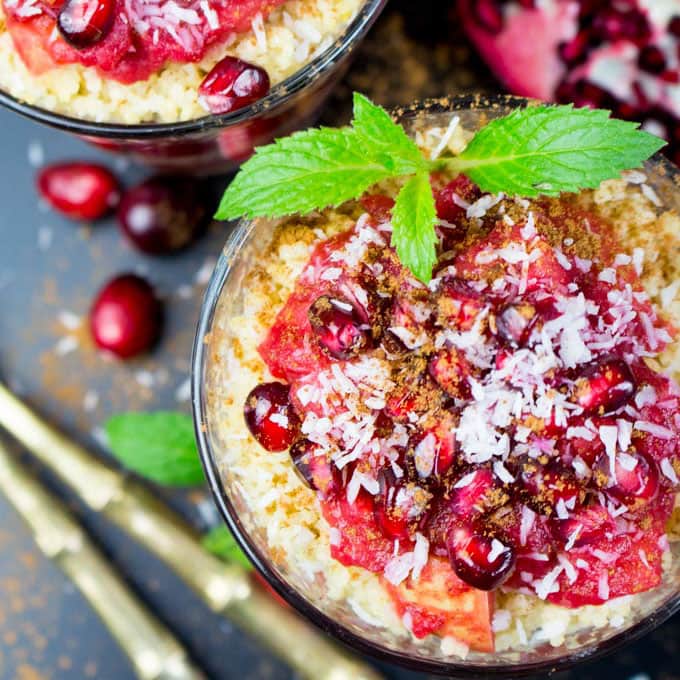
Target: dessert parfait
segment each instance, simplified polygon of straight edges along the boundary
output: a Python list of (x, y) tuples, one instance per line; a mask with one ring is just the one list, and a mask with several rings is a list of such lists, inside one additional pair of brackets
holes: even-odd
[(1, 0), (0, 5), (0, 101), (25, 115), (83, 136), (107, 149), (136, 153), (141, 160), (168, 167), (185, 167), (193, 170), (227, 170), (249, 156), (253, 148), (311, 122), (340, 73), (354, 43), (363, 36), (382, 7), (385, 0), (229, 0), (225, 2), (158, 0)]
[[(201, 434), (237, 530), (256, 559), (328, 618), (340, 624), (341, 633), (408, 658), (412, 662), (487, 666), (551, 661), (590, 648), (639, 622), (677, 593), (677, 553), (680, 422), (676, 328), (680, 320), (680, 273), (673, 253), (680, 243), (677, 190), (649, 166), (579, 193), (528, 199), (484, 192), (464, 175), (430, 174), (436, 198), (436, 258), (430, 282), (424, 284), (405, 266), (391, 244), (396, 183), (382, 183), (361, 198), (321, 212), (243, 228), (227, 251), (242, 258), (217, 274), (211, 293), (220, 295), (203, 345)], [(499, 106), (412, 118), (411, 130), (426, 156), (462, 152), (475, 129), (505, 110)]]

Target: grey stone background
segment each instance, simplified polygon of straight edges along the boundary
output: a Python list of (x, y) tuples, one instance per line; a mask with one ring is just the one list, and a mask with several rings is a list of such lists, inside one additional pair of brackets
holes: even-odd
[[(122, 241), (112, 220), (90, 226), (72, 224), (43, 208), (33, 189), (35, 166), (53, 160), (99, 158), (115, 166), (128, 185), (144, 175), (144, 171), (114, 160), (76, 140), (0, 110), (0, 376), (41, 413), (101, 456), (107, 455), (98, 447), (98, 429), (108, 415), (122, 410), (168, 408), (188, 410), (188, 377), (190, 348), (203, 289), (229, 227), (215, 224), (201, 241), (178, 257), (149, 259), (133, 251)], [(37, 551), (20, 519), (0, 496), (0, 678), (4, 680), (64, 680), (69, 679), (132, 680), (131, 668), (101, 623), (72, 585)], [(353, 67), (326, 110), (324, 120), (333, 123), (346, 119), (350, 89), (362, 89), (383, 104), (403, 103), (417, 97), (495, 87), (492, 78), (473, 57), (441, 0), (394, 0), (358, 54)], [(178, 636), (213, 680), (284, 680), (294, 675), (225, 620), (212, 614), (163, 565), (70, 498), (66, 490), (38, 469), (43, 481), (64, 497), (135, 591)], [(125, 364), (104, 359), (90, 346), (86, 326), (88, 305), (96, 289), (113, 273), (136, 271), (147, 275), (158, 287), (167, 303), (167, 327), (160, 347), (150, 358)], [(680, 678), (680, 621), (677, 617), (651, 635), (612, 658), (561, 676), (581, 680), (671, 680)], [(162, 493), (201, 530), (219, 520), (205, 491), (200, 490), (187, 493)], [(386, 677), (392, 680), (425, 677), (383, 665)]]

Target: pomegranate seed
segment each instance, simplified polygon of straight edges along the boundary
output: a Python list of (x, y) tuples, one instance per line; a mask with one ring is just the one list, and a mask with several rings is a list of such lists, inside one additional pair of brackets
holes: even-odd
[(607, 533), (612, 533), (616, 530), (616, 526), (607, 509), (597, 503), (579, 510), (567, 519), (560, 520), (554, 517), (550, 523), (551, 532), (556, 539), (565, 545), (569, 545), (578, 548), (602, 541)]
[(590, 34), (586, 31), (580, 31), (571, 41), (560, 44), (558, 49), (561, 59), (571, 66), (584, 60), (590, 45)]
[(413, 452), (413, 462), (419, 479), (425, 479), (430, 478), (434, 475), (441, 478), (455, 463), (456, 449), (455, 429), (456, 423), (454, 416), (450, 413), (443, 412), (434, 426), (426, 430), (416, 430), (411, 436), (409, 444)]
[(635, 8), (627, 11), (613, 8), (607, 8), (597, 13), (593, 21), (593, 29), (602, 39), (611, 42), (623, 39), (627, 39), (640, 44), (650, 37), (650, 29), (644, 14)]
[(463, 175), (459, 175), (450, 182), (439, 191), (436, 196), (436, 208), (438, 217), (441, 219), (451, 223), (456, 223), (466, 216), (466, 209), (460, 204), (471, 203), (481, 196), (481, 192), (476, 185)]
[(119, 226), (123, 233), (139, 250), (151, 254), (161, 254), (174, 252), (188, 246), (205, 227), (209, 213), (206, 207), (206, 197), (202, 185), (196, 181), (186, 177), (159, 176), (148, 179), (124, 193), (117, 215)]
[(535, 307), (527, 302), (507, 305), (495, 316), (496, 335), (503, 343), (512, 347), (520, 347), (526, 344), (537, 317)]
[(462, 476), (452, 487), (450, 493), (451, 507), (458, 519), (469, 520), (475, 516), (485, 514), (505, 504), (509, 499), (509, 495), (502, 489), (502, 485), (489, 468), (479, 468)]
[(471, 368), (465, 357), (454, 348), (448, 348), (438, 351), (430, 360), (428, 366), (429, 374), (434, 380), (449, 396), (461, 398), (468, 398), (470, 393), (470, 387), (467, 379), (471, 372)]
[(577, 403), (583, 408), (585, 413), (598, 413), (603, 415), (615, 411), (624, 405), (628, 401), (635, 391), (635, 380), (628, 365), (617, 359), (608, 359), (598, 363), (592, 364), (583, 371), (581, 376), (576, 380), (573, 395)]
[(462, 330), (470, 330), (484, 306), (479, 294), (475, 291), (464, 281), (454, 279), (452, 280), (444, 280), (440, 289), (438, 305), (438, 323), (444, 327), (452, 327)]
[(514, 566), (516, 557), (514, 548), (498, 538), (481, 529), (468, 526), (458, 526), (453, 529), (448, 539), (449, 558), (456, 574), (459, 578), (471, 586), (480, 590), (489, 591), (494, 589), (501, 585), (510, 574)]
[(199, 101), (204, 108), (214, 114), (222, 114), (248, 106), (262, 98), (270, 91), (270, 80), (266, 71), (260, 67), (231, 56), (226, 56), (213, 67), (199, 87)]
[(666, 59), (662, 50), (658, 47), (654, 45), (647, 45), (641, 49), (638, 58), (638, 64), (640, 68), (651, 73), (658, 74), (662, 73), (666, 67)]
[(546, 467), (535, 461), (529, 461), (522, 464), (521, 469), (521, 478), (524, 489), (524, 499), (530, 507), (541, 514), (551, 516), (558, 516), (562, 513), (572, 511), (582, 504), (585, 494), (575, 477), (569, 470), (556, 467)]
[(293, 444), (290, 449), (290, 455), (299, 476), (309, 487), (327, 494), (334, 486), (334, 472), (335, 468), (321, 451), (319, 445), (307, 439), (300, 439)]
[(57, 19), (57, 27), (63, 38), (71, 45), (79, 49), (89, 48), (104, 39), (110, 31), (115, 17), (116, 4), (115, 0), (67, 0), (60, 9)]
[(636, 451), (622, 453), (616, 456), (614, 466), (614, 474), (612, 475), (610, 459), (607, 455), (600, 456), (596, 464), (594, 479), (597, 484), (602, 487), (609, 496), (623, 503), (629, 503), (637, 501), (647, 502), (655, 498), (659, 485), (659, 475), (657, 467), (653, 460), (647, 456)]
[(269, 451), (282, 451), (290, 447), (297, 437), (300, 426), (300, 421), (290, 401), (290, 386), (277, 382), (258, 384), (250, 393), (246, 399), (244, 407), (244, 416), (246, 424), (253, 436), (263, 448)]
[(114, 278), (101, 289), (96, 297), (90, 312), (90, 327), (93, 338), (97, 346), (112, 353), (121, 358), (129, 358), (149, 350), (156, 342), (160, 334), (162, 318), (162, 307), (149, 283), (143, 279), (133, 274), (124, 274)]
[(680, 38), (680, 15), (674, 15), (670, 20), (668, 26), (668, 31), (674, 36)]
[(485, 30), (494, 34), (500, 33), (503, 27), (503, 17), (501, 8), (496, 0), (477, 0), (471, 3), (474, 16), (478, 24)]
[(322, 295), (310, 306), (308, 314), (311, 325), (322, 348), (331, 356), (337, 359), (346, 359), (353, 355), (370, 346), (370, 327), (364, 323), (355, 307), (344, 298)]
[(120, 186), (115, 176), (106, 168), (97, 164), (72, 162), (55, 164), (43, 168), (37, 176), (37, 187), (42, 197), (56, 210), (68, 218), (80, 220), (95, 220), (103, 217), (116, 207), (120, 199)]
[(380, 500), (375, 504), (374, 513), (376, 521), (385, 535), (392, 539), (408, 539), (416, 525), (423, 520), (431, 495), (423, 489), (412, 484), (407, 484), (394, 478), (389, 472), (382, 480), (381, 486), (383, 487)]

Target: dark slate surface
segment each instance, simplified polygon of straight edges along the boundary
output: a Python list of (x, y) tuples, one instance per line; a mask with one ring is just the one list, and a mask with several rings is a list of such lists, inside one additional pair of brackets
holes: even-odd
[[(178, 257), (151, 260), (134, 252), (122, 242), (112, 221), (91, 227), (74, 225), (43, 209), (33, 190), (34, 166), (44, 160), (98, 158), (103, 156), (75, 139), (41, 128), (2, 111), (0, 124), (0, 373), (17, 392), (63, 429), (103, 455), (97, 448), (97, 428), (109, 414), (125, 409), (186, 408), (190, 346), (205, 278), (209, 273), (227, 232), (227, 226), (215, 226), (194, 248)], [(18, 517), (0, 496), (0, 678), (8, 680), (62, 680), (78, 678), (130, 680), (134, 677), (126, 660), (85, 601), (56, 568), (40, 555)], [(392, 9), (382, 18), (326, 112), (325, 119), (332, 123), (345, 117), (351, 88), (363, 89), (385, 104), (462, 90), (494, 88), (490, 77), (470, 55), (446, 16), (442, 0), (393, 1)], [(65, 489), (44, 475), (45, 482), (65, 498), (131, 585), (183, 641), (212, 680), (286, 680), (294, 675), (223, 619), (212, 615), (164, 566), (70, 498)], [(168, 303), (167, 329), (159, 349), (149, 360), (121, 365), (102, 358), (90, 347), (85, 326), (74, 323), (84, 318), (94, 290), (112, 274), (127, 270), (145, 273), (156, 283)], [(583, 680), (672, 680), (680, 677), (680, 619), (676, 619), (614, 657), (563, 676)], [(216, 521), (210, 501), (202, 491), (169, 495), (167, 499), (201, 529)], [(109, 158), (129, 185), (145, 173)], [(386, 677), (394, 680), (425, 677), (383, 666)], [(431, 27), (436, 26), (438, 43), (433, 45)]]

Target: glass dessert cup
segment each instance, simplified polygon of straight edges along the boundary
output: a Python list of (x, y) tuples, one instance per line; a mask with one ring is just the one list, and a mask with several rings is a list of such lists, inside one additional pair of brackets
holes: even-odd
[[(192, 385), (194, 414), (200, 453), (210, 487), (221, 513), (243, 549), (255, 566), (279, 594), (311, 621), (359, 651), (420, 671), (460, 677), (478, 677), (482, 674), (509, 678), (567, 668), (585, 659), (604, 655), (650, 631), (680, 609), (680, 542), (671, 542), (672, 564), (664, 572), (662, 584), (653, 590), (633, 596), (632, 612), (621, 626), (599, 628), (584, 626), (580, 631), (567, 633), (561, 646), (552, 646), (549, 642), (530, 640), (527, 646), (490, 653), (471, 652), (463, 659), (446, 655), (440, 647), (440, 640), (432, 636), (421, 641), (366, 623), (346, 601), (329, 599), (323, 577), (308, 574), (298, 565), (280, 566), (267, 543), (265, 529), (258, 525), (240, 484), (233, 473), (221, 462), (230, 442), (218, 425), (217, 403), (229, 398), (229, 374), (215, 368), (215, 347), (229, 338), (229, 320), (243, 312), (243, 281), (268, 244), (276, 225), (273, 220), (241, 221), (231, 234), (205, 296), (194, 349)], [(473, 131), (487, 120), (505, 115), (513, 108), (526, 104), (527, 100), (511, 97), (481, 98), (464, 97), (414, 106), (399, 112), (406, 129), (412, 133), (419, 129), (431, 127), (446, 128), (453, 115), (460, 116), (462, 126)], [(665, 209), (680, 209), (680, 171), (658, 154), (646, 164), (647, 178)]]
[(0, 89), (0, 105), (32, 120), (75, 135), (104, 150), (129, 156), (132, 160), (165, 171), (174, 171), (205, 175), (231, 172), (251, 155), (254, 147), (268, 144), (274, 139), (310, 125), (316, 120), (325, 101), (345, 72), (351, 56), (386, 4), (386, 0), (366, 0), (357, 15), (333, 44), (298, 71), (273, 87), (267, 96), (244, 108), (220, 115), (210, 115), (197, 119), (175, 123), (126, 125), (100, 123), (68, 117), (23, 103)]

